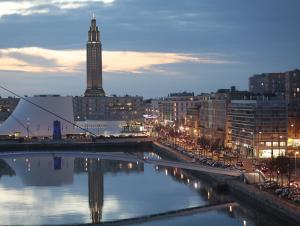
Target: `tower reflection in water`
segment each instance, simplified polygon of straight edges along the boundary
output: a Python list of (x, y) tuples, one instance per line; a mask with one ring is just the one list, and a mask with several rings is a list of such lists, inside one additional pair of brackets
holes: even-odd
[[(92, 159), (84, 158), (86, 159), (80, 158), (76, 158), (75, 161), (75, 172), (82, 172), (87, 171), (88, 175), (88, 188), (89, 204), (90, 212), (92, 223), (97, 223), (101, 222), (104, 203), (104, 173), (112, 173), (114, 174), (118, 173), (123, 172), (127, 174), (132, 173), (140, 173), (144, 172), (144, 164), (136, 162), (131, 162), (104, 160), (94, 158)], [(142, 152), (140, 155), (143, 156)]]
[(103, 171), (101, 168), (102, 165), (100, 161), (93, 159), (92, 159), (87, 162), (89, 162), (88, 167), (88, 183), (89, 201), (89, 205), (91, 216), (92, 223), (98, 223), (101, 221), (102, 217), (102, 211), (104, 199), (103, 200), (104, 190)]
[(10, 158), (5, 159), (5, 161), (9, 166), (21, 180), (25, 186), (43, 186), (47, 187), (54, 186), (63, 186), (73, 184), (74, 180), (74, 172), (78, 174), (87, 174), (88, 178), (88, 199), (91, 219), (91, 223), (97, 223), (101, 222), (104, 203), (104, 173), (116, 173), (125, 172), (126, 174), (144, 172), (144, 165), (141, 163), (128, 162), (112, 160), (103, 160), (95, 158), (76, 158), (68, 156), (55, 156), (51, 154), (44, 154), (41, 156), (33, 156)]

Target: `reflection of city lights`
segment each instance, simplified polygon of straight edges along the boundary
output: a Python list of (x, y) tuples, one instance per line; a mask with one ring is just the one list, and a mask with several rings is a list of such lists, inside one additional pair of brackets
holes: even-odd
[(85, 168), (85, 171), (87, 171), (87, 168)]
[(181, 174), (181, 179), (183, 179), (183, 177), (184, 177), (182, 173)]
[(174, 169), (173, 171), (173, 175), (175, 176), (176, 175), (176, 171)]
[(190, 181), (191, 180), (187, 179), (187, 183), (190, 183)]
[(194, 186), (194, 188), (197, 189), (198, 187), (198, 185), (195, 181)]
[(27, 163), (29, 161), (27, 157), (26, 160)]
[(155, 169), (158, 170), (158, 166), (156, 166)]
[(28, 168), (28, 172), (30, 172), (30, 170), (32, 169)]
[(207, 196), (209, 200), (210, 198), (210, 192), (208, 190)]
[(165, 175), (168, 175), (168, 171), (169, 170), (165, 169)]
[(229, 208), (229, 212), (232, 212), (232, 206), (230, 204)]
[(119, 168), (122, 168), (122, 163), (120, 163), (119, 166)]
[(243, 221), (243, 226), (246, 226), (246, 220)]
[(133, 167), (132, 163), (128, 163), (128, 168), (131, 169), (132, 169), (132, 165)]
[(89, 160), (87, 159), (86, 157), (85, 161)]
[(13, 161), (15, 162), (16, 160), (14, 157)]
[(97, 160), (99, 161), (101, 159), (98, 158)]
[(139, 163), (137, 160), (136, 164), (138, 165)]
[(28, 163), (28, 167), (31, 167), (31, 165), (32, 164)]

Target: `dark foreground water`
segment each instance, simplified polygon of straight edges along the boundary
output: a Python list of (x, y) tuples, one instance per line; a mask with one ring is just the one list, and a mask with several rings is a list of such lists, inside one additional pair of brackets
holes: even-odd
[[(130, 218), (173, 210), (222, 202), (232, 200), (232, 197), (216, 193), (208, 183), (194, 178), (179, 169), (165, 168), (136, 162), (129, 162), (118, 160), (103, 159), (99, 157), (81, 156), (75, 154), (49, 153), (45, 152), (41, 154), (9, 155), (0, 157), (0, 225), (31, 224), (70, 224), (91, 223)], [(260, 215), (259, 210), (252, 210), (242, 204), (238, 207), (226, 208), (219, 210), (213, 210), (189, 216), (178, 217), (165, 220), (143, 223), (139, 225), (151, 226), (160, 225), (200, 225), (235, 226), (282, 225), (271, 221), (269, 216)], [(145, 155), (152, 158), (159, 158), (156, 154), (137, 153), (141, 159)]]

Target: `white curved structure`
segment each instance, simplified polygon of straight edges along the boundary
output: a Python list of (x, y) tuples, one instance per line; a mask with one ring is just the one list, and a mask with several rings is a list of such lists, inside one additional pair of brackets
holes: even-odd
[(69, 121), (74, 123), (73, 108), (72, 97), (63, 97), (56, 95), (39, 95), (41, 96), (27, 97), (25, 98), (26, 100), (21, 99), (19, 103), (13, 112), (9, 117), (0, 127), (0, 135), (4, 135), (17, 134), (22, 137), (31, 136), (46, 136), (48, 137), (53, 135), (53, 122), (56, 120), (60, 121), (62, 135), (74, 133), (74, 126), (69, 123), (50, 113), (41, 109), (38, 107), (28, 102), (29, 101), (34, 103), (48, 110)]

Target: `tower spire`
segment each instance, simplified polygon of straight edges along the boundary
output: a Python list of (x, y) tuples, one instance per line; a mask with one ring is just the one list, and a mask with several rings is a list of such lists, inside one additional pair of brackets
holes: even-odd
[(88, 32), (87, 53), (87, 88), (85, 92), (85, 96), (91, 96), (89, 97), (98, 96), (105, 96), (105, 93), (102, 87), (102, 47), (100, 39), (100, 35), (97, 24), (96, 23), (95, 15), (93, 12), (93, 19), (92, 17), (90, 28)]

